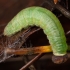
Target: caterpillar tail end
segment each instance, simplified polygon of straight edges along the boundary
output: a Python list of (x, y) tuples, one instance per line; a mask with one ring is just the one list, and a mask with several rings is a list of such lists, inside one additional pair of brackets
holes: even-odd
[(68, 58), (68, 55), (66, 54), (62, 56), (57, 56), (53, 55), (52, 57), (52, 61), (57, 64), (60, 64), (66, 62)]

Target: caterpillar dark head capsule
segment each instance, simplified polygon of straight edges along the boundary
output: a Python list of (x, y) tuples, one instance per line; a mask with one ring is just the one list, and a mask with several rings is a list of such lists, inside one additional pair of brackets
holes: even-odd
[(52, 57), (52, 61), (57, 64), (60, 64), (66, 62), (68, 58), (68, 55), (67, 54), (63, 56), (57, 56), (53, 55)]

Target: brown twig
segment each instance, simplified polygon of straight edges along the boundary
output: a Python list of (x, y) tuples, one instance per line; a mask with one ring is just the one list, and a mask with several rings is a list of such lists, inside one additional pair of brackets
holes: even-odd
[[(57, 4), (54, 4), (53, 0), (47, 0), (45, 1), (46, 5), (49, 5), (52, 8), (50, 10), (53, 11), (55, 9), (59, 10), (66, 17), (70, 19), (70, 12), (58, 3)], [(52, 9), (53, 8), (53, 9)]]
[(42, 55), (42, 53), (39, 54), (34, 58), (21, 68), (20, 70), (24, 70), (30, 65), (40, 58)]
[(39, 47), (26, 48), (22, 48), (15, 50), (16, 49), (7, 48), (5, 49), (5, 53), (8, 54), (21, 55), (25, 55), (34, 54), (43, 53), (47, 53), (52, 52), (51, 46), (37, 46)]
[[(31, 27), (27, 29), (23, 32), (23, 30), (20, 34), (22, 35), (19, 36), (18, 34), (18, 39), (13, 43), (8, 46), (11, 48), (19, 48), (23, 45), (21, 44), (25, 44), (24, 43), (29, 36), (35, 32), (40, 30), (41, 28), (34, 27), (34, 28)], [(17, 34), (16, 35), (17, 37)]]
[(70, 19), (70, 12), (59, 4), (58, 4), (54, 7), (57, 9), (66, 17)]
[[(27, 56), (23, 56), (23, 59), (26, 65), (28, 62), (28, 57)], [(36, 70), (36, 69), (32, 63), (28, 68), (31, 70)]]

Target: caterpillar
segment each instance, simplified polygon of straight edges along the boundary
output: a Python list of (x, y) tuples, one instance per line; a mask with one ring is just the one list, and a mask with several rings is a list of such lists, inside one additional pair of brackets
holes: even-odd
[(48, 39), (52, 49), (54, 55), (57, 56), (62, 56), (66, 55), (67, 51), (68, 46), (67, 48), (67, 46), (65, 34), (62, 26), (58, 18), (50, 11), (44, 8), (36, 6), (32, 6), (34, 7), (29, 7), (22, 10), (8, 23), (4, 30), (3, 34), (6, 36), (11, 36), (20, 31), (23, 29), (27, 28), (29, 26), (37, 26), (43, 29), (43, 31), (46, 35)]

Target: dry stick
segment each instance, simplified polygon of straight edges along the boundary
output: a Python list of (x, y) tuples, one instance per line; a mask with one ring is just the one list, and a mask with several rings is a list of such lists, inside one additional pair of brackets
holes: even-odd
[[(32, 48), (21, 48), (21, 49), (15, 50), (16, 49), (6, 48), (5, 52), (6, 54), (15, 54), (15, 55), (27, 55), (27, 54), (36, 54), (39, 53), (39, 55), (35, 57), (34, 59), (27, 63), (27, 58), (26, 57), (23, 57), (25, 62), (26, 61), (25, 63), (27, 63), (24, 67), (21, 68), (20, 70), (23, 70), (26, 69), (29, 66), (29, 68), (30, 70), (37, 70), (35, 68), (34, 65), (31, 65), (33, 62), (40, 58), (39, 58), (41, 54), (40, 53), (52, 52), (51, 46), (39, 46), (39, 47), (32, 47)], [(30, 66), (29, 65), (30, 65)]]
[[(28, 62), (28, 57), (27, 56), (23, 56), (23, 59), (26, 65)], [(31, 70), (36, 70), (36, 69), (32, 63), (28, 68)]]
[(19, 46), (19, 48), (23, 45), (21, 44), (25, 44), (24, 43), (29, 36), (35, 32), (40, 30), (42, 28), (29, 28), (24, 32), (23, 32), (21, 36), (12, 44), (11, 43), (11, 48), (13, 48)]
[[(41, 53), (47, 53), (52, 52), (52, 49), (50, 45), (46, 46), (41, 46), (29, 48), (21, 48), (17, 50), (8, 48), (6, 48), (5, 53), (8, 54), (21, 55), (36, 54)], [(70, 51), (70, 45), (68, 45), (69, 47), (68, 46), (68, 51)], [(70, 54), (69, 53), (69, 55), (70, 55)], [(69, 57), (70, 59), (70, 56)]]
[(39, 47), (26, 48), (22, 48), (15, 50), (16, 49), (6, 48), (5, 53), (10, 54), (19, 55), (23, 55), (34, 54), (43, 53), (47, 53), (52, 52), (51, 46), (37, 46)]
[(42, 53), (39, 54), (34, 58), (21, 68), (20, 70), (24, 70), (30, 65), (40, 58), (42, 55)]
[(66, 17), (70, 19), (70, 12), (59, 4), (58, 4), (55, 6), (56, 8), (57, 9)]
[[(15, 41), (12, 44), (9, 45), (10, 48), (14, 48), (14, 49), (20, 48), (22, 46), (22, 44), (24, 44), (25, 41), (26, 41), (27, 38), (28, 38), (28, 36), (30, 36), (31, 34), (39, 30), (40, 28), (37, 28), (35, 29), (34, 28), (33, 29), (30, 27), (24, 31), (23, 30), (22, 31), (11, 37), (11, 39), (14, 39), (16, 35), (17, 39), (15, 39)], [(10, 39), (10, 38), (9, 38)], [(12, 40), (11, 41), (12, 41)]]
[(55, 8), (61, 12), (64, 16), (70, 19), (70, 12), (62, 6), (61, 5), (57, 3), (58, 4), (54, 4), (53, 0), (47, 0), (44, 2), (50, 6), (50, 7), (55, 9)]
[[(6, 54), (14, 54), (14, 55), (27, 55), (27, 54), (37, 54), (37, 53), (45, 53), (45, 52), (51, 52), (52, 50), (51, 50), (51, 46), (39, 46), (39, 47), (32, 47), (32, 48), (20, 48), (21, 49), (15, 50), (15, 49), (7, 48), (5, 49), (5, 52)], [(23, 57), (25, 62), (26, 61), (25, 63), (27, 63), (23, 68), (23, 70), (28, 67), (28, 65), (30, 70), (37, 70), (35, 69), (34, 65), (31, 65), (35, 61), (35, 57), (33, 61), (32, 60), (29, 63), (27, 63), (27, 58), (26, 57)], [(36, 59), (37, 60), (38, 58)], [(29, 65), (30, 65), (30, 66)], [(21, 70), (22, 70), (22, 69)]]

